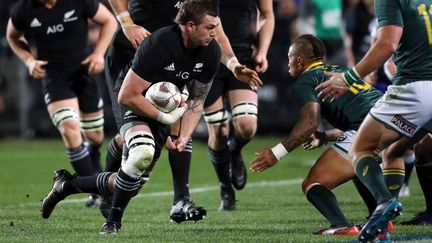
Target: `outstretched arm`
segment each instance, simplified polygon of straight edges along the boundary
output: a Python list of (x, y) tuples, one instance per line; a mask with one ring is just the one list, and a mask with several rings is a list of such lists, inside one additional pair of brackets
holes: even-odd
[(126, 37), (131, 43), (136, 50), (144, 39), (150, 35), (150, 32), (144, 28), (135, 24), (130, 16), (128, 9), (128, 0), (109, 0), (110, 5), (116, 15), (116, 17), (119, 22)]
[(383, 65), (391, 56), (398, 46), (403, 31), (402, 27), (394, 25), (382, 26), (378, 31), (378, 36), (377, 40), (362, 59), (351, 69), (344, 73), (327, 73), (325, 74), (332, 77), (325, 82), (319, 85), (316, 89), (319, 93), (318, 97), (324, 101), (339, 97), (348, 91), (356, 81), (361, 79), (371, 72)]
[(320, 104), (315, 102), (310, 102), (302, 106), (300, 110), (300, 115), (299, 119), (287, 137), (280, 143), (271, 149), (267, 148), (259, 152), (255, 153), (256, 157), (255, 159), (251, 161), (251, 165), (250, 170), (253, 172), (261, 172), (273, 166), (284, 156), (308, 140), (311, 135), (316, 131), (319, 125), (320, 121)]
[(221, 62), (232, 72), (237, 79), (241, 81), (249, 84), (252, 88), (257, 88), (263, 84), (255, 70), (250, 69), (243, 65), (239, 63), (232, 49), (230, 42), (223, 29), (222, 24), (219, 24), (216, 28), (216, 36), (215, 38), (221, 48), (222, 54)]

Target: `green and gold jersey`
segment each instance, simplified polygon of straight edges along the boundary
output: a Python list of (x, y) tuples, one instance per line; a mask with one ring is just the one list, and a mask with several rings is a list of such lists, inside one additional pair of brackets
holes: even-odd
[(398, 71), (393, 80), (393, 84), (400, 85), (421, 80), (432, 80), (432, 63), (431, 59), (432, 55), (432, 0), (375, 0), (375, 11), (378, 21), (378, 28), (387, 25), (395, 25), (403, 27), (403, 33), (400, 42), (394, 55), (394, 59), (397, 66)]
[(379, 91), (366, 84), (362, 86), (357, 85), (356, 87), (359, 92), (356, 94), (348, 92), (332, 102), (322, 102), (317, 96), (315, 89), (318, 85), (329, 79), (324, 73), (324, 71), (339, 72), (345, 71), (345, 69), (335, 66), (329, 66), (319, 62), (314, 65), (308, 70), (297, 77), (292, 88), (292, 93), (298, 104), (301, 107), (310, 102), (315, 102), (321, 104), (321, 116), (323, 117), (334, 127), (344, 131), (351, 130), (357, 130), (368, 113), (375, 103), (382, 95)]

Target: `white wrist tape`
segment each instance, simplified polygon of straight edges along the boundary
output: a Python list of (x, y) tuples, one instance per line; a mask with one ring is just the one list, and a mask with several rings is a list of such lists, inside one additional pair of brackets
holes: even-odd
[(232, 57), (229, 59), (228, 59), (227, 63), (227, 67), (230, 71), (234, 73), (235, 69), (239, 64), (240, 66), (240, 63), (239, 63), (237, 58), (234, 56)]
[(278, 161), (284, 156), (288, 154), (288, 152), (285, 147), (284, 147), (282, 143), (277, 144), (275, 147), (274, 146), (271, 150), (277, 159)]
[(130, 13), (127, 11), (123, 11), (125, 12), (122, 12), (117, 15), (116, 16), (117, 20), (120, 21), (121, 19), (122, 18), (128, 16), (130, 16)]

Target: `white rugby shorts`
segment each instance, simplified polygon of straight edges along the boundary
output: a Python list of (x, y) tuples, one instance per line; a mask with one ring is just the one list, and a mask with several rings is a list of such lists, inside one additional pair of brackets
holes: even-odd
[(432, 132), (432, 81), (419, 81), (401, 85), (390, 85), (382, 98), (378, 100), (370, 112), (373, 117), (387, 126), (408, 137), (412, 137), (421, 127)]

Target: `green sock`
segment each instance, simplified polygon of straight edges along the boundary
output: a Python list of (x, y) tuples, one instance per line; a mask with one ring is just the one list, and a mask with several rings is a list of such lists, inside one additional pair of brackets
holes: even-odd
[(311, 187), (307, 193), (307, 198), (315, 207), (332, 225), (343, 226), (349, 226), (351, 225), (345, 217), (340, 209), (336, 198), (332, 192), (325, 187), (319, 184), (318, 184)]
[(397, 198), (401, 189), (403, 182), (404, 182), (405, 172), (403, 169), (396, 169), (388, 168), (383, 170), (384, 179), (385, 181), (388, 189), (393, 196)]
[(389, 200), (393, 197), (389, 191), (383, 177), (381, 168), (379, 165), (379, 161), (376, 160), (376, 158), (369, 155), (364, 155), (357, 158), (355, 165), (355, 173), (360, 181), (370, 190), (376, 201), (378, 205), (379, 204), (383, 203)]

